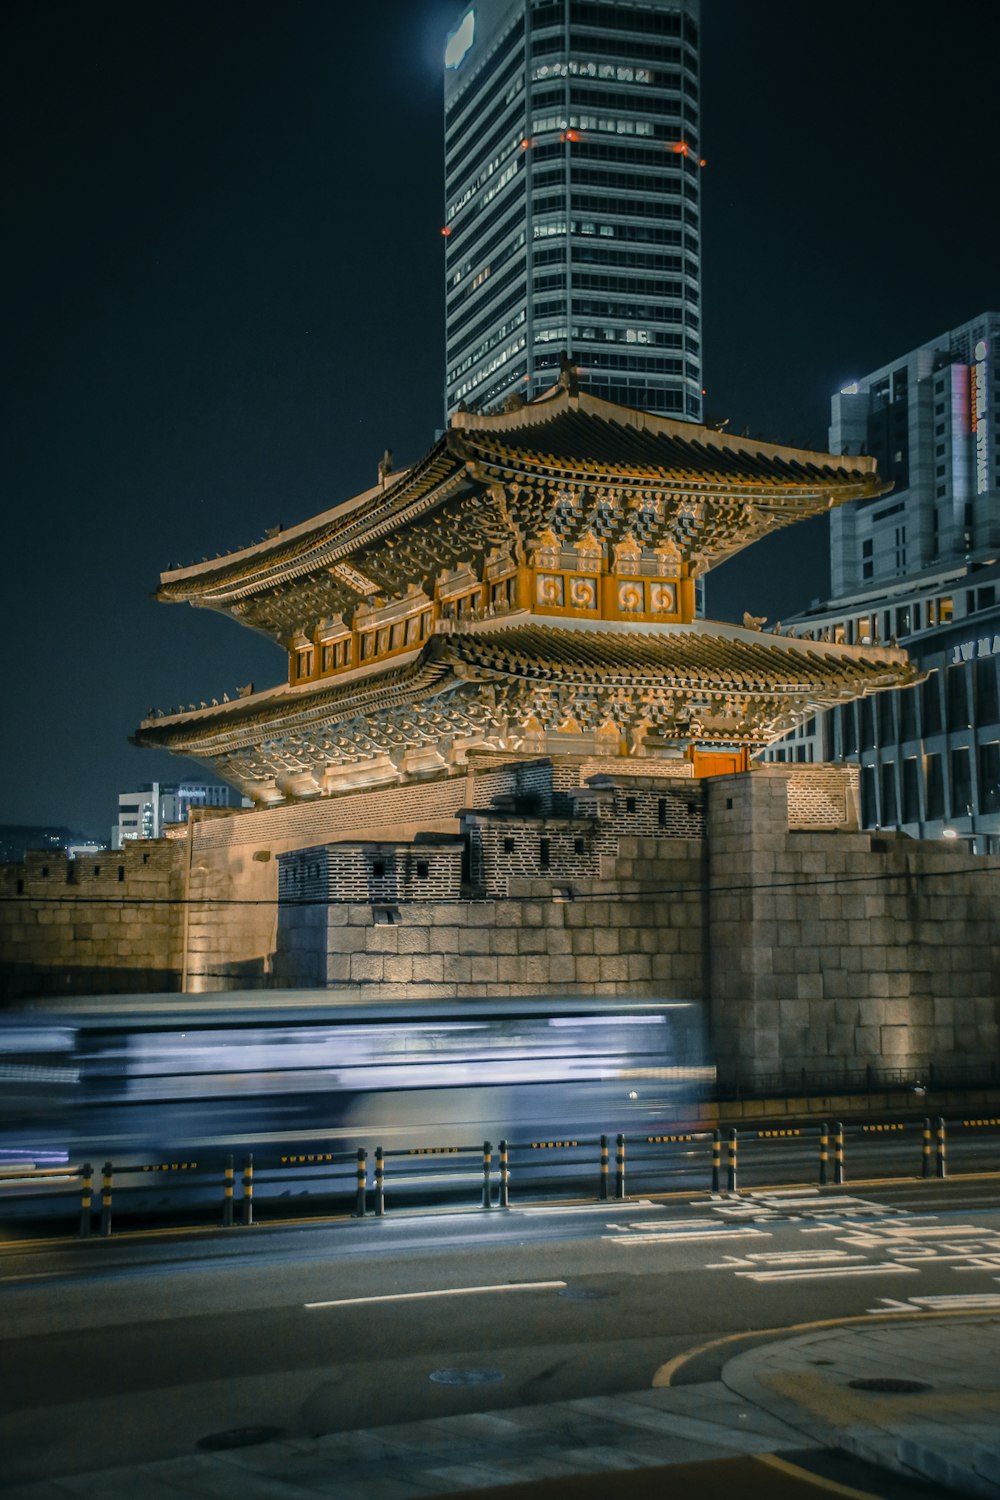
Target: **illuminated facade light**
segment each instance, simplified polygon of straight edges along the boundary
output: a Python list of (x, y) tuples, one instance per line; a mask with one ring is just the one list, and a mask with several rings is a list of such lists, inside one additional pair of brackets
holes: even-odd
[(445, 66), (449, 69), (458, 69), (473, 46), (475, 38), (475, 10), (469, 10), (447, 40), (445, 52)]

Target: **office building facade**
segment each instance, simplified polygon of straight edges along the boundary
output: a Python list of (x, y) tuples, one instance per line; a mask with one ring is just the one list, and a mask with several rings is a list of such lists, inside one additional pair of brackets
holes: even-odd
[(985, 313), (860, 380), (832, 398), (831, 452), (873, 454), (896, 489), (878, 500), (850, 504), (831, 514), (831, 571), (835, 597), (786, 622), (786, 631), (819, 640), (861, 644), (897, 641), (928, 676), (921, 685), (831, 710), (807, 721), (767, 749), (763, 758), (774, 761), (852, 761), (859, 764), (862, 826), (897, 829), (916, 837), (958, 837), (977, 853), (1000, 850), (1000, 443), (1000, 314)]
[(241, 801), (239, 794), (230, 787), (222, 784), (202, 783), (163, 784), (154, 782), (142, 784), (137, 790), (118, 794), (118, 819), (111, 832), (111, 848), (117, 851), (132, 840), (160, 838), (168, 825), (186, 822), (191, 807), (238, 807)]
[(566, 355), (578, 368), (581, 388), (610, 401), (698, 422), (702, 412), (700, 242), (701, 153), (697, 0), (477, 0), (462, 11), (447, 43), (445, 69), (446, 415), (463, 406), (485, 408), (534, 397), (553, 384)]

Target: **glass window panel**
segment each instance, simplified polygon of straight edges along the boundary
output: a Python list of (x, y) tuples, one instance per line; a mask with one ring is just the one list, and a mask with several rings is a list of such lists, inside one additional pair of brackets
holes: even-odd
[(926, 737), (940, 732), (942, 727), (940, 689), (940, 673), (936, 670), (931, 672), (923, 685), (923, 732)]
[(884, 826), (893, 825), (898, 821), (898, 814), (896, 798), (896, 767), (894, 762), (885, 762), (881, 769), (881, 816), (880, 821)]
[(861, 771), (861, 781), (860, 785), (861, 799), (861, 818), (862, 826), (867, 828), (875, 827), (877, 823), (876, 770), (875, 766), (862, 766)]
[(920, 817), (919, 804), (919, 787), (918, 762), (916, 758), (908, 758), (902, 764), (902, 797), (901, 820), (904, 824), (918, 822)]
[(975, 686), (977, 709), (977, 721), (980, 726), (997, 722), (1000, 718), (1000, 707), (998, 707), (998, 685), (997, 681), (998, 659), (994, 657), (977, 660), (975, 664)]
[(979, 746), (978, 760), (979, 782), (979, 813), (993, 813), (1000, 812), (1000, 742), (988, 742)]
[(968, 748), (952, 749), (950, 758), (951, 780), (951, 815), (956, 818), (971, 815), (972, 807), (971, 754)]
[(940, 754), (932, 753), (925, 756), (926, 814), (928, 820), (944, 818), (944, 788), (942, 763)]
[(842, 707), (842, 720), (843, 750), (845, 755), (855, 753), (857, 748), (856, 706), (853, 702)]
[(899, 739), (904, 742), (918, 737), (918, 688), (910, 688), (902, 691), (898, 694), (899, 712)]
[(948, 730), (954, 731), (969, 727), (970, 720), (969, 688), (969, 674), (965, 664), (949, 667), (946, 673), (946, 687), (948, 710)]

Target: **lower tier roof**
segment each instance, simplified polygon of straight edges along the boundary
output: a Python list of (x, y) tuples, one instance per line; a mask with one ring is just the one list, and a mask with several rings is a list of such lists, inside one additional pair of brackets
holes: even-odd
[(385, 667), (368, 667), (298, 687), (285, 686), (185, 714), (149, 716), (134, 736), (135, 744), (164, 748), (196, 759), (261, 803), (313, 797), (364, 784), (426, 777), (462, 762), (468, 749), (677, 758), (691, 746), (759, 748), (821, 708), (886, 688), (911, 685), (921, 676), (901, 650), (864, 648), (772, 635), (717, 622), (664, 626), (554, 620), (523, 612), (481, 622), (444, 622), (427, 642)]

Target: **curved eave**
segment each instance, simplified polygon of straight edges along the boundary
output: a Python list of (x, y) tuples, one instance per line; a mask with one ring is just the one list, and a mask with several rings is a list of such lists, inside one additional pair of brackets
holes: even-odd
[(907, 685), (922, 678), (902, 649), (868, 648), (769, 635), (720, 622), (705, 621), (667, 626), (600, 621), (553, 622), (545, 617), (520, 615), (505, 620), (476, 622), (442, 637), (449, 642), (448, 654), (466, 670), (493, 680), (503, 677), (577, 686), (589, 684), (662, 687), (665, 681), (680, 689), (804, 694), (830, 690), (832, 702), (882, 688)]
[[(751, 504), (758, 518), (741, 539), (697, 550), (704, 571), (766, 533), (842, 503), (879, 496), (892, 487), (879, 480), (874, 460), (865, 456), (837, 462), (831, 455), (752, 441), (560, 390), (514, 413), (493, 415), (455, 413), (450, 428), (417, 465), (393, 479), (250, 548), (162, 574), (156, 596), (163, 602), (184, 602), (222, 610), (346, 560), (444, 502), (471, 480), (614, 488), (622, 492), (657, 490), (718, 504)], [(585, 456), (566, 450), (582, 444)]]
[(210, 754), (213, 749), (255, 744), (268, 737), (269, 728), (285, 732), (290, 722), (301, 728), (312, 728), (358, 716), (376, 715), (410, 700), (415, 694), (429, 690), (439, 691), (450, 671), (447, 662), (433, 659), (425, 648), (396, 659), (391, 669), (362, 668), (338, 680), (294, 687), (280, 686), (228, 703), (186, 713), (145, 718), (131, 739), (135, 746), (166, 749), (178, 754), (196, 748), (199, 754)]
[(436, 501), (451, 491), (435, 494), (449, 478), (461, 478), (462, 464), (452, 455), (446, 434), (417, 466), (392, 478), (385, 488), (377, 486), (252, 547), (191, 566), (162, 573), (155, 597), (162, 602), (187, 602), (223, 609), (248, 595), (259, 593), (346, 557), (366, 542), (379, 537), (409, 519), (409, 511), (432, 494)]
[(500, 622), (493, 619), (441, 630), (420, 648), (396, 659), (390, 669), (373, 663), (335, 680), (293, 688), (282, 686), (225, 704), (183, 714), (145, 719), (133, 739), (134, 744), (205, 756), (259, 744), (273, 734), (314, 731), (356, 717), (377, 717), (430, 692), (432, 696), (458, 684), (522, 684), (595, 690), (620, 686), (636, 692), (732, 693), (796, 698), (814, 708), (918, 681), (923, 677), (900, 649), (859, 647), (765, 635), (718, 621), (668, 626), (593, 621), (559, 622), (521, 612)]

